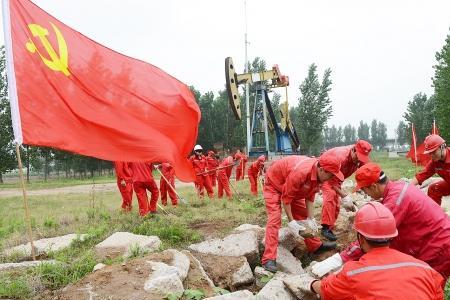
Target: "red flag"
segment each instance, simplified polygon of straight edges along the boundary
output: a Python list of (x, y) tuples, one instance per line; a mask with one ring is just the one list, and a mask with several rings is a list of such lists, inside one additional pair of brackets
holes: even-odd
[[(426, 154), (424, 154), (425, 148), (424, 142), (417, 147), (417, 138), (416, 136), (414, 124), (412, 124), (412, 142), (410, 151), (407, 153), (406, 157), (410, 158), (412, 162), (416, 164), (416, 168), (418, 164), (424, 166), (431, 160), (430, 156)], [(434, 126), (433, 129), (434, 131)]]
[(406, 157), (409, 157), (413, 163), (415, 163), (417, 168), (417, 162), (418, 164), (417, 157), (417, 140), (415, 131), (414, 124), (411, 124), (412, 136), (412, 141), (410, 151), (407, 153)]
[(196, 175), (186, 158), (196, 142), (200, 112), (193, 95), (187, 86), (153, 65), (122, 55), (95, 42), (57, 20), (28, 0), (3, 0), (5, 40), (7, 48), (9, 91), (16, 142), (57, 148), (112, 161), (136, 161), (169, 162), (173, 164), (177, 175), (182, 181), (193, 181)]

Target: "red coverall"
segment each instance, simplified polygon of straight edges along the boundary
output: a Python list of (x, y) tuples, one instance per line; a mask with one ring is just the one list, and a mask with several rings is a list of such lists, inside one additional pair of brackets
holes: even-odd
[(248, 161), (248, 157), (243, 153), (236, 153), (235, 155), (235, 159), (238, 160), (239, 158), (240, 162), (236, 169), (236, 181), (243, 180), (245, 176), (246, 162)]
[(172, 204), (172, 205), (177, 205), (177, 196), (173, 189), (168, 185), (170, 184), (174, 189), (175, 187), (175, 177), (174, 179), (175, 172), (173, 168), (170, 163), (162, 163), (161, 166), (161, 172), (167, 180), (170, 183), (168, 183), (162, 177), (160, 180), (160, 185), (161, 201), (164, 206), (168, 205), (167, 204), (167, 193), (169, 194)]
[(428, 187), (428, 196), (434, 200), (438, 205), (442, 205), (441, 204), (442, 197), (450, 195), (450, 148), (445, 149), (447, 152), (445, 161), (440, 161), (434, 162), (433, 160), (429, 161), (424, 170), (416, 174), (415, 176), (419, 184), (421, 184), (436, 173), (445, 180), (436, 182), (432, 184)]
[(257, 196), (258, 192), (257, 193), (258, 185), (258, 178), (260, 174), (264, 168), (264, 163), (265, 159), (264, 156), (260, 156), (256, 161), (252, 163), (248, 169), (248, 178), (250, 182), (250, 186), (251, 192), (253, 195)]
[[(321, 224), (327, 225), (332, 229), (334, 225), (339, 214), (340, 206), (340, 198), (339, 194), (335, 191), (334, 187), (341, 188), (342, 182), (334, 176), (333, 178), (323, 183), (322, 188), (323, 196), (322, 217)], [(331, 153), (338, 158), (341, 163), (341, 169), (340, 169), (344, 176), (346, 178), (350, 177), (362, 164), (355, 164), (352, 159), (351, 155), (351, 151), (354, 147), (354, 144), (349, 146), (335, 147), (325, 152)]]
[(190, 161), (191, 161), (196, 174), (195, 186), (200, 197), (204, 197), (204, 188), (207, 192), (210, 199), (214, 197), (214, 192), (211, 184), (210, 177), (207, 173), (206, 175), (207, 164), (205, 156), (203, 154), (199, 156), (195, 155), (190, 156)]
[[(219, 161), (218, 160), (215, 156), (215, 154), (213, 151), (209, 151), (208, 154), (208, 156), (206, 156), (207, 165), (207, 169), (210, 170), (216, 169), (219, 165)], [(216, 186), (217, 178), (217, 171), (215, 170), (216, 171), (211, 171), (209, 174), (211, 183), (214, 188)]]
[[(130, 211), (132, 207), (133, 183), (132, 176), (132, 172), (129, 163), (127, 162), (114, 161), (115, 172), (117, 177), (117, 184), (120, 192), (122, 196), (122, 203), (121, 207), (126, 211)], [(125, 185), (122, 185), (122, 180), (125, 180)]]
[(434, 270), (426, 263), (411, 256), (387, 247), (374, 248), (362, 256), (359, 260), (346, 263), (343, 268), (339, 273), (330, 275), (321, 281), (321, 299), (326, 300), (355, 300), (359, 299), (370, 300), (404, 300), (419, 299), (440, 300), (444, 299), (443, 288), (444, 280), (440, 274)]
[(229, 156), (223, 160), (219, 166), (218, 175), (218, 198), (222, 198), (223, 196), (223, 192), (224, 190), (227, 196), (229, 200), (232, 198), (232, 193), (230, 189), (229, 181), (229, 177), (228, 174), (231, 176), (234, 161), (232, 156)]
[[(397, 223), (398, 236), (392, 240), (390, 247), (397, 250), (410, 255), (429, 264), (433, 268), (437, 271), (447, 280), (450, 275), (450, 219), (448, 215), (443, 212), (442, 208), (433, 201), (417, 187), (401, 181), (389, 181), (385, 188), (382, 204), (386, 206), (393, 214)], [(344, 262), (351, 260), (358, 260), (363, 254), (358, 242), (355, 242), (340, 254)]]
[[(133, 174), (133, 187), (138, 199), (139, 207), (139, 212), (141, 216), (145, 216), (149, 212), (156, 212), (156, 207), (159, 196), (159, 191), (156, 183), (152, 176), (152, 172), (153, 168), (151, 163), (135, 162), (130, 163)], [(146, 190), (149, 190), (151, 193), (151, 199), (149, 204)]]
[[(313, 202), (320, 183), (317, 177), (317, 169), (316, 167), (318, 159), (304, 156), (290, 156), (274, 162), (268, 170), (265, 177), (264, 192), (263, 190), (268, 220), (266, 225), (265, 242), (265, 250), (262, 259), (263, 264), (270, 260), (276, 260), (277, 256), (278, 238), (278, 233), (281, 226), (282, 205), (281, 200), (286, 204), (291, 204), (292, 213), (295, 220), (301, 220), (307, 218), (306, 201)], [(304, 239), (309, 252), (313, 252), (319, 248), (323, 242), (318, 238)]]

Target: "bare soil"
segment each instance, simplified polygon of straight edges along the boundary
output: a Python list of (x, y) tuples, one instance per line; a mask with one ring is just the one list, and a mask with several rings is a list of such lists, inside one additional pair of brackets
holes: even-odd
[(90, 274), (79, 282), (68, 286), (60, 291), (57, 295), (56, 299), (60, 300), (79, 299), (164, 299), (164, 295), (153, 294), (146, 292), (143, 288), (145, 282), (151, 273), (151, 268), (147, 261), (158, 261), (166, 263), (170, 263), (173, 259), (173, 255), (168, 252), (151, 254), (142, 258), (131, 260), (120, 265), (116, 265), (108, 266), (95, 272)]

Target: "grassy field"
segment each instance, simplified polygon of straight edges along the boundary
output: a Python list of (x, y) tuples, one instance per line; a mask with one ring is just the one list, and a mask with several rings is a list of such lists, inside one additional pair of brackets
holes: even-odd
[[(27, 183), (27, 190), (46, 189), (53, 188), (57, 188), (61, 187), (78, 185), (91, 184), (94, 182), (97, 184), (100, 183), (104, 183), (115, 182), (116, 180), (115, 176), (96, 176), (93, 178), (78, 179), (70, 178), (67, 179), (63, 177), (59, 179), (55, 178), (48, 179), (46, 182), (42, 179), (36, 180), (31, 180), (30, 183)], [(0, 189), (21, 188), (18, 177), (14, 179), (17, 179), (13, 182), (8, 182), (0, 185)]]
[[(211, 237), (224, 236), (237, 226), (244, 223), (265, 225), (266, 217), (264, 203), (261, 197), (255, 198), (249, 195), (248, 180), (236, 183), (232, 182), (241, 194), (240, 201), (236, 195), (233, 201), (213, 199), (198, 200), (192, 187), (179, 188), (180, 194), (189, 201), (188, 205), (181, 204), (176, 208), (169, 206), (165, 208), (169, 214), (162, 213), (159, 209), (159, 214), (142, 218), (138, 216), (136, 199), (134, 195), (134, 207), (132, 213), (122, 213), (119, 208), (121, 201), (120, 194), (115, 192), (88, 194), (77, 194), (33, 196), (29, 198), (34, 238), (52, 237), (69, 233), (89, 233), (89, 238), (83, 241), (78, 241), (66, 250), (50, 254), (48, 258), (58, 259), (66, 265), (48, 265), (23, 272), (12, 272), (0, 273), (0, 298), (14, 298), (27, 299), (45, 289), (50, 290), (60, 288), (85, 276), (97, 262), (94, 256), (93, 246), (114, 232), (121, 231), (129, 231), (137, 234), (158, 235), (162, 241), (162, 249), (172, 248), (181, 249), (192, 243)], [(27, 242), (27, 237), (23, 214), (23, 202), (21, 197), (11, 197), (9, 198), (0, 198), (0, 250), (22, 243)], [(386, 153), (375, 153), (372, 159), (380, 164), (390, 178), (412, 177), (415, 171), (414, 166), (404, 158), (388, 159)], [(29, 187), (33, 189), (49, 188), (92, 183), (91, 180), (69, 180), (42, 182), (33, 182)], [(10, 257), (0, 257), (0, 262), (22, 261), (22, 257), (15, 255)], [(95, 178), (96, 183), (116, 181), (113, 177)], [(107, 264), (118, 263), (122, 260), (102, 261)], [(447, 299), (450, 300), (450, 286), (447, 285)], [(9, 185), (8, 187), (17, 187), (17, 185)], [(140, 255), (138, 250), (134, 255)]]
[[(127, 231), (139, 234), (159, 236), (162, 242), (162, 249), (173, 248), (181, 249), (190, 244), (212, 236), (223, 236), (239, 225), (245, 223), (265, 225), (265, 217), (263, 198), (254, 198), (248, 195), (248, 183), (243, 181), (233, 184), (240, 191), (242, 202), (237, 197), (232, 201), (213, 199), (198, 200), (192, 187), (179, 189), (180, 194), (189, 201), (189, 205), (180, 204), (176, 207), (165, 207), (168, 215), (159, 210), (159, 214), (142, 218), (138, 216), (136, 198), (133, 199), (135, 206), (131, 213), (122, 213), (119, 208), (121, 200), (119, 193), (96, 193), (93, 202), (91, 194), (77, 194), (38, 196), (30, 197), (30, 207), (34, 234), (35, 238), (48, 237), (72, 233), (89, 233), (89, 238), (83, 242), (79, 241), (66, 250), (50, 254), (48, 258), (53, 258), (65, 263), (66, 267), (56, 266), (47, 266), (22, 273), (0, 273), (0, 297), (27, 298), (43, 288), (56, 289), (75, 281), (91, 271), (96, 262), (92, 250), (93, 246), (116, 231)], [(26, 230), (23, 218), (22, 198), (18, 197), (0, 199), (3, 208), (0, 213), (0, 250), (27, 241)], [(10, 257), (0, 257), (1, 262), (21, 261), (21, 257), (17, 255)], [(116, 263), (119, 261), (102, 261), (107, 264)]]
[[(371, 154), (371, 160), (379, 164), (389, 178), (396, 180), (402, 178), (412, 178), (416, 172), (416, 168), (414, 164), (409, 160), (404, 157), (392, 158), (388, 158), (388, 152), (375, 152)], [(417, 172), (423, 168), (419, 166)]]
[[(52, 177), (45, 181), (42, 179), (31, 179), (29, 183), (26, 184), (28, 190), (46, 189), (64, 187), (68, 186), (83, 185), (89, 185), (93, 183), (98, 184), (115, 182), (116, 180), (115, 175), (111, 176), (107, 175), (101, 176), (94, 176), (94, 178), (81, 178), (83, 179), (75, 178), (67, 178), (63, 177), (57, 178)], [(2, 189), (21, 188), (18, 177), (14, 177), (12, 178), (8, 178), (8, 181), (0, 185), (0, 190)], [(157, 171), (153, 171), (153, 178), (158, 179), (161, 177)]]

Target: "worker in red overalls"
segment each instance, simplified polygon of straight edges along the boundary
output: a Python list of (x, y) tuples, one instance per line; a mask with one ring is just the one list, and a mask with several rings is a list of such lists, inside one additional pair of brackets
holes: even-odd
[(207, 162), (205, 157), (203, 154), (203, 148), (199, 145), (194, 146), (194, 154), (189, 158), (192, 164), (196, 174), (196, 178), (195, 185), (199, 197), (204, 198), (204, 189), (206, 189), (209, 198), (214, 198), (214, 192), (211, 184), (210, 177), (208, 173)]
[(171, 164), (169, 163), (163, 163), (160, 165), (155, 167), (161, 169), (161, 172), (164, 177), (161, 177), (160, 182), (160, 189), (161, 201), (164, 206), (167, 206), (167, 195), (168, 193), (170, 198), (173, 206), (177, 206), (177, 196), (174, 190), (175, 188), (175, 172)]
[(413, 299), (444, 299), (443, 288), (445, 282), (443, 277), (426, 263), (409, 255), (393, 249), (389, 247), (391, 240), (399, 235), (395, 218), (389, 209), (382, 204), (374, 201), (363, 206), (356, 214), (354, 225), (359, 243), (364, 253), (358, 261), (350, 261), (344, 264), (342, 270), (321, 280), (312, 277), (307, 273), (300, 276), (298, 281), (300, 290), (307, 294), (319, 294), (321, 299), (325, 300), (340, 299), (345, 300), (382, 299), (386, 300)]
[[(360, 189), (374, 200), (378, 201), (390, 210), (395, 218), (398, 234), (390, 243), (391, 248), (412, 256), (427, 263), (444, 277), (445, 281), (450, 277), (450, 217), (431, 199), (413, 184), (402, 181), (390, 181), (386, 175), (376, 163), (368, 163), (357, 170), (355, 176), (357, 183), (357, 189)], [(360, 259), (364, 253), (360, 243), (356, 241), (348, 246), (345, 250), (330, 257), (312, 266), (312, 272), (320, 277), (342, 266), (344, 262)]]
[[(262, 266), (267, 270), (273, 272), (277, 271), (276, 263), (278, 242), (278, 234), (281, 224), (282, 206), (289, 221), (288, 226), (297, 237), (299, 233), (298, 219), (303, 220), (305, 216), (310, 227), (318, 232), (318, 227), (314, 218), (313, 205), (315, 195), (319, 188), (319, 185), (335, 176), (340, 180), (343, 180), (343, 175), (340, 170), (340, 162), (336, 157), (324, 154), (319, 159), (303, 156), (290, 156), (279, 160), (272, 164), (266, 173), (264, 187), (264, 196), (266, 207), (268, 221), (267, 221), (265, 237), (265, 250), (262, 259)], [(319, 238), (317, 243), (306, 244), (310, 252), (322, 251), (332, 249), (336, 247), (336, 243), (322, 243)]]
[[(322, 226), (321, 234), (330, 241), (336, 241), (336, 237), (332, 231), (340, 211), (341, 197), (344, 208), (353, 208), (352, 198), (342, 190), (341, 186), (343, 181), (333, 178), (322, 185), (323, 198), (322, 213), (322, 218), (321, 222)], [(372, 147), (369, 143), (363, 140), (358, 140), (355, 145), (336, 147), (325, 152), (337, 157), (341, 164), (341, 171), (344, 175), (345, 179), (349, 177), (361, 166), (369, 161), (369, 157)]]
[(216, 186), (217, 178), (217, 169), (219, 165), (219, 162), (214, 151), (210, 150), (209, 152), (208, 150), (208, 154), (206, 157), (207, 165), (207, 169), (210, 170), (209, 173), (211, 183), (212, 187), (215, 187)]
[[(151, 163), (138, 162), (129, 163), (133, 174), (133, 187), (138, 199), (139, 207), (139, 213), (142, 217), (150, 213), (156, 213), (157, 210), (156, 207), (159, 196), (159, 191), (156, 183), (154, 179), (152, 174), (153, 168)], [(149, 190), (151, 194), (151, 198), (149, 203), (146, 190)]]
[(248, 169), (248, 178), (250, 182), (250, 187), (251, 193), (255, 196), (259, 195), (258, 194), (257, 188), (258, 190), (259, 176), (263, 174), (262, 173), (264, 169), (264, 165), (265, 159), (266, 161), (265, 155), (262, 155), (258, 157), (256, 161), (252, 163)]
[(428, 196), (432, 199), (439, 205), (441, 205), (442, 197), (450, 195), (450, 148), (445, 145), (445, 140), (437, 134), (433, 134), (426, 137), (425, 142), (425, 149), (424, 153), (431, 155), (432, 160), (428, 162), (423, 171), (417, 173), (410, 183), (414, 185), (421, 184), (427, 179), (437, 173), (443, 180), (431, 184), (428, 188)]
[(230, 201), (232, 198), (232, 193), (230, 187), (229, 178), (231, 175), (232, 169), (234, 165), (234, 160), (232, 156), (228, 156), (220, 163), (218, 173), (218, 198), (223, 198), (223, 193), (224, 191)]
[(243, 153), (242, 153), (240, 149), (238, 149), (235, 154), (234, 157), (235, 160), (239, 160), (240, 163), (239, 164), (236, 168), (236, 181), (243, 180), (245, 176), (246, 163), (248, 160), (248, 156)]
[(115, 161), (114, 163), (115, 171), (117, 179), (117, 184), (120, 192), (122, 196), (122, 204), (121, 206), (124, 211), (131, 211), (132, 207), (133, 183), (132, 176), (132, 172), (129, 163), (125, 162)]

